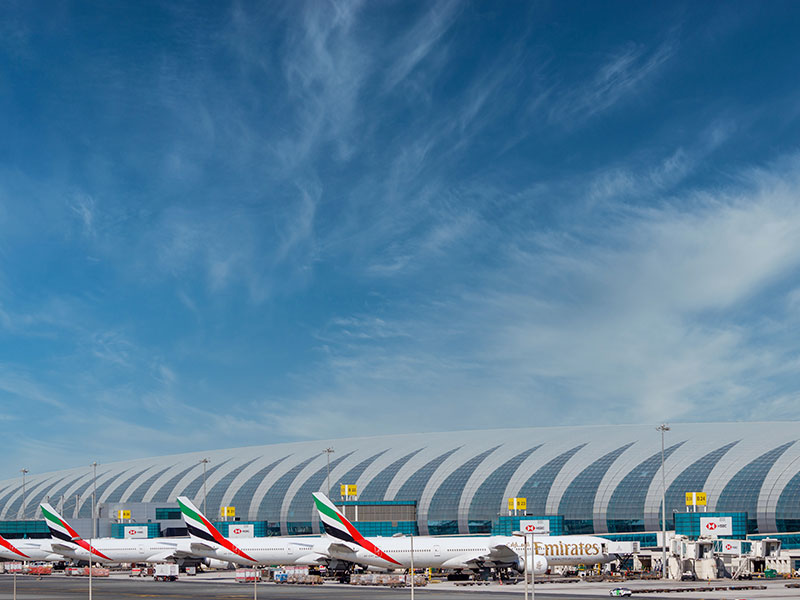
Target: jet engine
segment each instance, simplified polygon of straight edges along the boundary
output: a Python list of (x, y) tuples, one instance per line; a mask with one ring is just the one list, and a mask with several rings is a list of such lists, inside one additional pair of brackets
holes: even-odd
[[(537, 555), (536, 556), (527, 558), (527, 572), (536, 575), (542, 575), (547, 571), (548, 567), (547, 559), (543, 556)], [(515, 569), (521, 573), (525, 572), (525, 557), (520, 557), (517, 562)]]
[(234, 565), (228, 561), (221, 560), (212, 558), (204, 558), (203, 563), (204, 565), (215, 569), (226, 570), (234, 568)]

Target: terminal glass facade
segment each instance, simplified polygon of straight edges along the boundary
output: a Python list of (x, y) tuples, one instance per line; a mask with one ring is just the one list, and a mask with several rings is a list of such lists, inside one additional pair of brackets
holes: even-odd
[(440, 455), (426, 464), (412, 475), (403, 485), (398, 492), (394, 499), (399, 500), (419, 500), (420, 497), (434, 471), (450, 456), (458, 450), (458, 448), (454, 448)]
[[(608, 531), (612, 533), (621, 532), (645, 531), (644, 516), (644, 503), (656, 473), (661, 473), (660, 469), (662, 457), (660, 451), (640, 464), (628, 473), (614, 490), (607, 509), (607, 523)], [(671, 454), (684, 443), (681, 442), (665, 449), (664, 456), (665, 461)]]
[(429, 533), (433, 535), (442, 534), (458, 534), (458, 522), (447, 518), (458, 514), (458, 506), (466, 483), (481, 463), (500, 446), (496, 446), (471, 459), (455, 470), (440, 484), (431, 501), (431, 507), (428, 512), (428, 521)]
[(383, 470), (374, 478), (364, 486), (364, 490), (358, 496), (364, 500), (382, 500), (385, 496), (387, 490), (391, 482), (403, 466), (423, 449), (420, 448), (402, 457), (394, 462)]
[[(413, 531), (462, 534), (495, 531), (505, 516), (507, 496), (527, 498), (527, 515), (563, 520), (564, 533), (592, 533), (611, 529), (613, 535), (647, 535), (660, 527), (660, 439), (651, 425), (610, 425), (606, 426), (508, 429), (488, 431), (411, 434), (290, 443), (182, 454), (103, 464), (96, 472), (103, 535), (111, 535), (108, 512), (118, 506), (143, 504), (148, 512), (142, 523), (153, 517), (155, 506), (174, 506), (176, 495), (184, 495), (203, 506), (203, 474), (200, 460), (207, 457), (208, 517), (217, 518), (220, 504), (235, 505), (237, 519), (262, 523), (264, 533), (281, 534), (318, 531), (311, 492), (327, 488), (326, 447), (336, 448), (331, 461), (331, 485), (358, 484), (360, 501), (408, 501), (417, 507), (413, 517), (391, 518), (369, 527), (382, 532)], [(677, 474), (667, 490), (668, 512), (685, 510), (684, 493), (693, 491), (709, 493), (709, 508), (724, 513), (746, 514), (746, 532), (790, 534), (800, 531), (800, 429), (790, 421), (769, 423), (673, 424), (667, 438), (666, 474)], [(38, 504), (47, 499), (69, 519), (90, 517), (93, 481), (91, 468), (83, 467), (27, 476), (24, 495), (20, 477), (0, 481), (0, 527), (24, 514), (31, 522), (39, 520)], [(162, 531), (180, 529), (180, 521), (164, 519)], [(338, 487), (330, 495), (338, 502)]]
[(521, 488), (517, 496), (527, 498), (527, 512), (534, 514), (545, 514), (547, 499), (553, 484), (567, 462), (587, 444), (581, 444), (559, 455), (536, 470)]
[[(674, 530), (674, 512), (683, 512), (685, 505), (685, 492), (699, 492), (706, 489), (706, 482), (712, 470), (727, 452), (740, 442), (737, 440), (710, 452), (694, 462), (680, 473), (669, 486), (666, 493), (667, 515), (667, 529)], [(659, 529), (661, 525), (659, 520)]]
[(758, 498), (761, 490), (770, 468), (795, 442), (789, 442), (773, 449), (763, 454), (748, 464), (734, 475), (725, 487), (716, 505), (716, 511), (743, 511), (748, 513), (748, 533), (759, 533), (757, 518)]
[(278, 464), (289, 458), (289, 456), (283, 456), (261, 469), (245, 481), (241, 486), (237, 488), (229, 505), (234, 506), (239, 514), (249, 513), (251, 502), (260, 484)]
[(777, 514), (781, 517), (776, 524), (779, 531), (796, 532), (800, 532), (800, 471), (793, 476), (780, 495), (777, 505)]
[[(486, 533), (491, 531), (492, 520), (504, 509), (504, 493), (508, 483), (521, 465), (539, 446), (534, 446), (508, 460), (490, 474), (478, 488), (472, 499), (469, 510), (469, 533)], [(489, 528), (487, 532), (487, 522)]]
[(174, 498), (169, 497), (172, 491), (183, 478), (191, 471), (196, 468), (197, 464), (193, 464), (180, 472), (171, 478), (157, 490), (150, 500), (153, 502), (167, 502), (174, 501)]
[(570, 484), (563, 496), (559, 508), (559, 513), (565, 517), (565, 530), (569, 535), (593, 533), (593, 507), (599, 485), (610, 467), (632, 444), (627, 444), (606, 454), (582, 471)]

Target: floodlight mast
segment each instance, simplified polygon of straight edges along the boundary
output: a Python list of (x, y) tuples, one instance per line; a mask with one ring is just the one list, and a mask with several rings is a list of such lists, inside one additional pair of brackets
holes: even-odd
[(666, 541), (666, 508), (665, 497), (666, 493), (665, 472), (665, 432), (670, 431), (669, 424), (663, 423), (655, 429), (661, 432), (661, 464), (662, 486), (662, 579), (667, 579), (667, 564)]

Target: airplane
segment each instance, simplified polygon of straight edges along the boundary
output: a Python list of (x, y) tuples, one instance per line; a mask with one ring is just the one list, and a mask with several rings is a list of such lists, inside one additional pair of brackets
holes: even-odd
[(224, 537), (193, 503), (186, 496), (177, 497), (183, 519), (187, 527), (191, 540), (191, 552), (196, 555), (223, 562), (249, 566), (260, 564), (279, 565), (304, 565), (309, 566), (324, 565), (333, 570), (338, 570), (344, 567), (320, 550), (320, 546), (328, 546), (327, 542), (318, 537), (283, 537), (239, 538), (234, 540)]
[[(413, 536), (414, 568), (467, 569), (478, 570), (491, 567), (505, 568), (542, 574), (551, 566), (606, 563), (617, 557), (606, 552), (606, 540), (593, 536), (551, 536), (534, 538), (526, 566), (524, 540), (517, 536)], [(411, 537), (363, 537), (353, 525), (324, 494), (317, 492), (313, 496), (318, 513), (325, 527), (325, 535), (334, 540), (325, 551), (333, 557), (363, 565), (387, 568), (409, 568), (411, 563)]]
[(65, 557), (77, 560), (106, 563), (130, 562), (135, 563), (157, 563), (170, 562), (178, 559), (194, 557), (190, 551), (190, 538), (158, 538), (136, 539), (98, 538), (86, 541), (68, 524), (50, 504), (44, 502), (40, 507), (52, 536), (56, 542), (53, 549)]
[(42, 561), (55, 562), (62, 561), (64, 557), (53, 549), (53, 542), (49, 539), (28, 539), (14, 540), (13, 544), (8, 540), (0, 536), (0, 558), (5, 560), (28, 561)]

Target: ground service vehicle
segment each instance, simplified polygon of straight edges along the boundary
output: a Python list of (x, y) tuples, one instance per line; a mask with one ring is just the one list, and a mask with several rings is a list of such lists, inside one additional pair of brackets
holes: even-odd
[(171, 563), (164, 563), (155, 565), (154, 578), (155, 581), (176, 581), (178, 578), (179, 568), (177, 564)]

